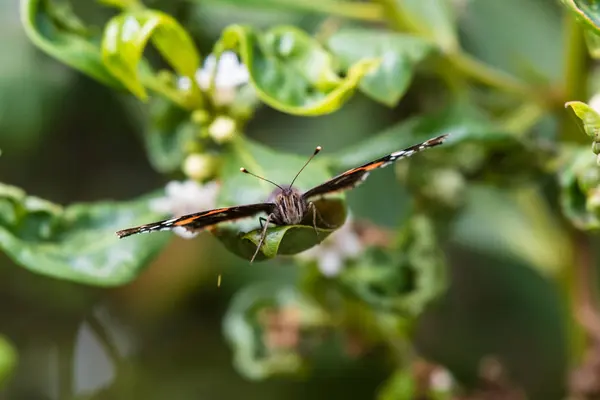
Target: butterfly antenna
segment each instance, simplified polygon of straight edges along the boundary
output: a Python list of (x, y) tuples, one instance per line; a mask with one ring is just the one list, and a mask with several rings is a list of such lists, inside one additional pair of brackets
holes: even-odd
[(303, 166), (298, 172), (292, 181), (290, 185), (291, 186), (293, 186), (294, 183), (297, 178), (304, 169), (310, 162), (322, 149), (322, 147), (321, 146), (317, 146), (314, 152), (309, 158)]
[(240, 170), (242, 172), (253, 176), (259, 179), (270, 183), (282, 190), (284, 190), (281, 186), (272, 181), (265, 178), (252, 173), (243, 167), (241, 167)]

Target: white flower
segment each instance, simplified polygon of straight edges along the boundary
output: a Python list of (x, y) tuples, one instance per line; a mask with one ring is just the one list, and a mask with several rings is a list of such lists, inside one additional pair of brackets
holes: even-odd
[(345, 261), (351, 259), (355, 258), (363, 251), (363, 246), (358, 236), (352, 228), (352, 224), (348, 218), (344, 225), (325, 239), (321, 244), (314, 247), (297, 255), (301, 259), (308, 260), (316, 260), (319, 268), (323, 275), (330, 277), (338, 275), (342, 268)]
[[(153, 200), (150, 205), (151, 209), (157, 212), (164, 213), (169, 213), (175, 217), (215, 208), (219, 186), (214, 180), (203, 185), (191, 179), (183, 182), (172, 181), (167, 184), (165, 189), (166, 195), (165, 197)], [(172, 230), (180, 236), (184, 238), (193, 238), (200, 232), (190, 232), (182, 228)]]
[(214, 174), (215, 160), (213, 156), (202, 154), (192, 154), (187, 156), (183, 164), (182, 169), (186, 176), (195, 180), (202, 180), (210, 177)]
[(235, 53), (230, 51), (226, 51), (221, 54), (217, 65), (215, 56), (211, 53), (205, 60), (203, 68), (198, 70), (196, 74), (196, 79), (199, 85), (203, 90), (207, 90), (210, 85), (210, 80), (215, 69), (217, 69), (215, 79), (215, 87), (221, 88), (230, 87), (236, 87), (248, 82), (249, 78), (249, 74), (247, 69), (244, 64), (240, 63)]
[(230, 141), (233, 137), (236, 131), (236, 122), (232, 118), (224, 116), (217, 116), (208, 128), (208, 132), (215, 142), (220, 143), (224, 143)]
[(454, 383), (454, 379), (448, 370), (440, 367), (435, 369), (430, 376), (430, 387), (436, 391), (445, 393), (449, 392), (452, 388)]
[[(218, 63), (213, 53), (205, 59), (203, 67), (197, 70), (195, 76), (196, 81), (201, 90), (205, 91), (209, 91), (213, 73), (216, 69), (214, 85), (214, 102), (218, 105), (227, 105), (232, 103), (235, 98), (238, 86), (245, 84), (249, 81), (249, 73), (244, 64), (239, 61), (235, 53), (230, 51), (226, 51), (221, 54)], [(181, 77), (178, 82), (178, 87), (184, 90), (189, 90), (192, 85), (188, 77)]]

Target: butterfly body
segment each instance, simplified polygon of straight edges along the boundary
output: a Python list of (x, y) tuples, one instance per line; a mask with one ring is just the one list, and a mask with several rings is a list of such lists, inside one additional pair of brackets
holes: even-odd
[(303, 196), (301, 192), (297, 189), (292, 187), (288, 187), (278, 191), (274, 197), (274, 209), (272, 213), (271, 222), (277, 225), (295, 225), (301, 223), (308, 211), (308, 201)]
[(355, 168), (349, 170), (303, 193), (292, 186), (294, 181), (308, 163), (322, 148), (318, 147), (296, 176), (290, 185), (285, 187), (253, 174), (241, 167), (241, 171), (257, 177), (273, 184), (278, 188), (267, 202), (209, 210), (123, 230), (117, 232), (117, 236), (121, 238), (139, 233), (145, 233), (180, 228), (193, 232), (209, 228), (222, 222), (226, 222), (249, 217), (262, 213), (267, 214), (266, 218), (260, 217), (262, 229), (260, 239), (251, 261), (256, 257), (265, 240), (267, 228), (270, 223), (281, 226), (299, 224), (308, 216), (312, 216), (312, 222), (317, 234), (316, 221), (319, 214), (312, 200), (325, 196), (332, 193), (351, 189), (363, 182), (372, 170), (384, 167), (404, 158), (411, 156), (420, 151), (440, 145), (448, 135), (442, 135), (430, 139), (424, 142), (390, 154)]

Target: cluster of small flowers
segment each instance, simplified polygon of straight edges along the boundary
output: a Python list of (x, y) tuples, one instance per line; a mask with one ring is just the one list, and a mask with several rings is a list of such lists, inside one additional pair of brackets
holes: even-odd
[[(167, 184), (165, 190), (165, 197), (154, 200), (150, 206), (154, 211), (169, 214), (175, 217), (217, 207), (216, 200), (219, 186), (214, 180), (203, 184), (199, 183), (213, 176), (217, 161), (214, 155), (199, 153), (192, 153), (187, 156), (182, 165), (182, 170), (189, 179), (185, 181), (172, 181)], [(195, 73), (195, 83), (203, 92), (211, 94), (213, 103), (218, 106), (228, 106), (234, 101), (239, 87), (248, 83), (250, 74), (244, 64), (239, 61), (235, 53), (226, 50), (220, 57), (218, 62), (215, 56), (211, 54), (206, 58), (202, 67)], [(207, 127), (208, 134), (216, 143), (224, 143), (230, 141), (236, 133), (237, 127), (234, 119), (226, 115), (217, 115)], [(178, 88), (185, 91), (192, 89), (192, 83), (189, 77), (180, 77), (177, 82)], [(192, 233), (184, 229), (174, 229), (175, 234), (187, 239), (195, 237), (198, 233)]]
[[(218, 106), (227, 106), (233, 103), (240, 87), (248, 83), (250, 74), (244, 64), (239, 61), (235, 53), (226, 50), (218, 60), (211, 54), (206, 58), (202, 67), (195, 73), (195, 83), (202, 91), (210, 95), (214, 104)], [(182, 169), (188, 178), (200, 181), (213, 177), (216, 163), (215, 158), (211, 155), (199, 153), (192, 153), (183, 161)], [(215, 116), (206, 128), (207, 135), (217, 143), (222, 144), (232, 140), (238, 129), (235, 119), (225, 114)], [(185, 91), (190, 90), (192, 86), (191, 78), (185, 77), (180, 77), (177, 82), (178, 88)], [(194, 114), (198, 119), (211, 118), (205, 112), (195, 112)]]

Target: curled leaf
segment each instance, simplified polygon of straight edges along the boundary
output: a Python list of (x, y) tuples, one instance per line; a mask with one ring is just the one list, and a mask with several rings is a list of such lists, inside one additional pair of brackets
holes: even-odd
[(102, 58), (105, 65), (131, 92), (144, 101), (148, 97), (139, 72), (139, 68), (145, 48), (150, 40), (160, 53), (179, 75), (192, 78), (200, 65), (200, 58), (192, 39), (181, 25), (173, 17), (155, 10), (139, 9), (123, 13), (111, 19), (105, 27), (102, 44)]
[(68, 8), (68, 3), (62, 1), (60, 8), (52, 0), (21, 0), (21, 22), (27, 35), (34, 44), (49, 55), (107, 85), (117, 88), (122, 88), (120, 81), (115, 77), (103, 62), (99, 45), (96, 41), (85, 29), (82, 24)]
[(114, 286), (127, 283), (136, 278), (167, 242), (168, 237), (161, 235), (147, 235), (135, 240), (119, 240), (113, 232), (124, 227), (137, 225), (161, 217), (148, 209), (149, 196), (124, 203), (108, 202), (74, 205), (62, 207), (39, 198), (27, 195), (16, 187), (0, 184), (0, 247), (15, 263), (32, 272), (60, 279), (98, 286)]
[(565, 107), (570, 107), (579, 119), (583, 128), (584, 132), (595, 141), (600, 141), (600, 114), (587, 104), (579, 101), (570, 101), (565, 104)]
[(564, 215), (578, 228), (584, 230), (596, 230), (600, 228), (600, 168), (596, 163), (596, 157), (585, 147), (577, 150), (572, 153), (559, 175), (559, 181), (561, 189), (561, 205)]
[(331, 113), (340, 108), (350, 96), (362, 78), (378, 64), (378, 60), (368, 59), (360, 60), (349, 68), (346, 76), (342, 78), (335, 71), (331, 55), (314, 39), (299, 29), (289, 26), (276, 27), (264, 33), (259, 33), (249, 26), (233, 25), (223, 31), (221, 39), (215, 46), (215, 52), (217, 56), (226, 50), (236, 51), (249, 70), (251, 82), (261, 100), (272, 107), (287, 113), (299, 115), (319, 115)]
[[(276, 188), (270, 184), (239, 172), (240, 167), (245, 167), (252, 172), (281, 185), (288, 185), (308, 158), (284, 153), (276, 153), (267, 148), (246, 139), (238, 138), (224, 158), (222, 169), (223, 183), (220, 191), (219, 206), (229, 206), (262, 202), (267, 201)], [(312, 214), (306, 216), (304, 221), (299, 225), (272, 227), (267, 230), (266, 240), (256, 259), (260, 260), (274, 257), (278, 254), (285, 255), (296, 254), (318, 244), (332, 232), (343, 224), (346, 218), (346, 207), (342, 194), (314, 202), (319, 214), (316, 220), (316, 233), (312, 223)], [(250, 259), (254, 253), (260, 238), (261, 230), (257, 218), (233, 223), (221, 224), (212, 231), (224, 244), (229, 249), (243, 258)], [(314, 159), (299, 176), (294, 185), (298, 190), (305, 191), (327, 180), (331, 176), (322, 160)]]
[(328, 48), (340, 59), (343, 68), (349, 68), (364, 59), (380, 59), (380, 64), (362, 79), (359, 86), (362, 91), (373, 99), (391, 107), (397, 104), (411, 82), (416, 65), (435, 49), (434, 44), (419, 37), (403, 34), (363, 29), (346, 29), (335, 33), (328, 39)]
[(341, 282), (348, 287), (361, 299), (374, 307), (380, 308), (398, 313), (402, 315), (415, 316), (419, 314), (430, 301), (438, 296), (446, 287), (446, 267), (443, 256), (436, 239), (432, 220), (422, 215), (414, 215), (401, 231), (399, 247), (395, 253), (374, 248), (369, 249), (363, 258), (359, 260), (350, 268), (345, 269), (340, 276)]
[(577, 19), (583, 28), (589, 52), (592, 57), (596, 59), (600, 58), (600, 11), (596, 0), (562, 0), (562, 2), (568, 10), (570, 10)]
[(224, 334), (234, 351), (234, 364), (238, 371), (248, 378), (255, 380), (265, 379), (273, 375), (299, 373), (307, 366), (299, 348), (306, 330), (313, 330), (326, 324), (327, 316), (318, 306), (300, 293), (293, 287), (262, 283), (249, 286), (236, 294), (224, 318), (223, 327)]

